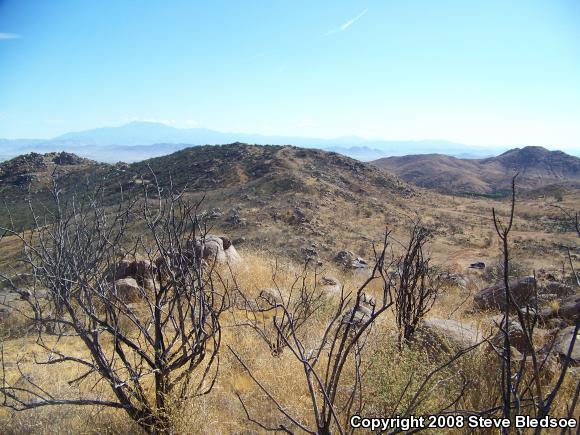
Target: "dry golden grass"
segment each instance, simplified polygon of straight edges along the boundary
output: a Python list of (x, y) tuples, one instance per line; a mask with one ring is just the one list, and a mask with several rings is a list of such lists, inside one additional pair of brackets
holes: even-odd
[[(0, 423), (3, 433), (28, 433), (49, 434), (57, 432), (66, 434), (81, 433), (139, 433), (137, 426), (121, 411), (110, 408), (59, 406), (16, 412), (0, 407)], [(8, 384), (24, 387), (29, 386), (18, 368), (20, 366), (25, 376), (29, 376), (33, 382), (47, 389), (57, 397), (72, 399), (80, 396), (79, 388), (67, 383), (84, 372), (81, 367), (71, 363), (52, 365), (36, 365), (35, 360), (44, 361), (47, 356), (35, 343), (35, 337), (32, 335), (27, 337), (3, 341), (3, 348)], [(70, 338), (60, 343), (59, 347), (71, 355), (82, 356), (87, 354), (82, 343), (78, 340)], [(101, 385), (89, 393), (104, 398), (112, 396), (107, 386)], [(96, 381), (95, 377), (83, 387), (83, 395)]]
[(9, 267), (14, 267), (14, 259), (16, 259), (21, 252), (22, 246), (20, 239), (16, 236), (12, 235), (7, 235), (7, 236), (0, 238), (0, 253), (3, 255), (0, 255), (0, 270), (5, 270)]
[[(236, 395), (240, 395), (253, 415), (265, 423), (275, 425), (283, 421), (280, 414), (264, 395), (227, 348), (232, 347), (252, 370), (254, 374), (285, 407), (302, 422), (312, 424), (312, 414), (302, 366), (288, 350), (274, 357), (265, 342), (250, 328), (237, 325), (241, 311), (233, 309), (222, 316), (223, 334), (218, 381), (208, 395), (191, 399), (169, 411), (176, 433), (195, 434), (252, 433), (260, 429), (248, 421)], [(399, 352), (396, 347), (396, 330), (393, 314), (388, 310), (373, 327), (363, 355), (363, 366), (366, 371), (364, 384), (367, 400), (367, 414), (388, 416), (404, 410), (425, 376), (445, 360), (449, 355), (435, 355), (430, 350), (415, 344)], [(0, 425), (3, 433), (139, 433), (139, 429), (122, 411), (92, 407), (49, 407), (17, 413), (0, 407)], [(453, 400), (460, 390), (464, 376), (469, 381), (465, 396), (457, 405), (464, 409), (481, 409), (498, 399), (498, 365), (492, 353), (482, 347), (435, 376), (428, 384), (416, 413), (433, 412)], [(4, 339), (3, 346), (9, 381), (18, 381), (17, 360), (25, 373), (31, 373), (35, 381), (63, 397), (75, 397), (80, 394), (78, 387), (67, 384), (82, 371), (73, 365), (36, 366), (33, 359), (45, 356), (35, 344), (35, 335)], [(285, 296), (303, 267), (288, 260), (277, 260), (266, 252), (242, 252), (244, 262), (234, 269), (237, 286), (249, 297), (256, 297), (261, 290), (278, 286)], [(448, 285), (428, 316), (457, 319), (483, 331), (489, 330), (489, 314), (473, 313), (471, 303), (472, 295), (480, 284), (478, 274), (474, 274), (467, 289)], [(324, 308), (308, 321), (302, 333), (306, 347), (316, 345), (339, 297), (336, 289), (322, 287), (327, 293)], [(319, 271), (318, 277), (325, 274), (337, 277), (346, 290), (354, 291), (366, 277), (327, 267)], [(61, 349), (76, 355), (87, 354), (80, 340), (69, 338), (58, 344)], [(110, 398), (110, 390), (103, 383), (90, 393), (91, 382), (85, 382), (80, 387), (84, 392)], [(377, 281), (368, 288), (368, 292), (380, 299), (383, 290)], [(568, 379), (561, 397), (567, 398), (573, 393), (574, 383)], [(566, 400), (560, 400), (553, 414), (565, 414)], [(352, 367), (346, 367), (345, 378), (352, 372)], [(308, 285), (314, 285), (314, 275), (307, 280)], [(225, 278), (229, 270), (219, 268)], [(234, 284), (230, 276), (228, 285)], [(549, 378), (546, 385), (555, 381)]]

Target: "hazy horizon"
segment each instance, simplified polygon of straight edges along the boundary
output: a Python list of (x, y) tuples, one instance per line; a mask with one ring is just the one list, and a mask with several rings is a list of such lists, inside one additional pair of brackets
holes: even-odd
[[(313, 137), (263, 135), (231, 132), (223, 132), (195, 127), (191, 128), (178, 128), (170, 125), (148, 121), (134, 121), (123, 125), (90, 129), (76, 132), (70, 132), (50, 138), (28, 138), (10, 139), (0, 138), (0, 161), (31, 152), (41, 153), (67, 151), (98, 161), (113, 163), (120, 160), (129, 162), (140, 161), (169, 154), (191, 146), (230, 144), (236, 142), (260, 145), (292, 145), (304, 148), (315, 148), (337, 152), (362, 161), (370, 161), (381, 158), (407, 155), (438, 154), (470, 159), (493, 157), (513, 149), (520, 149), (531, 145), (524, 144), (497, 146), (480, 146), (435, 139), (415, 140), (400, 140), (366, 139), (358, 137), (317, 138)], [(580, 157), (580, 149), (565, 150), (571, 155)], [(552, 151), (561, 150), (557, 146), (541, 146)]]
[(542, 146), (578, 154), (580, 147), (580, 27), (580, 4), (571, 0), (468, 3), (459, 1), (390, 3), (341, 1), (330, 4), (245, 2), (241, 4), (224, 1), (201, 4), (179, 1), (166, 4), (150, 1), (136, 3), (105, 1), (94, 3), (63, 0), (52, 2), (4, 0), (0, 4), (0, 131), (1, 138), (53, 138), (61, 134), (136, 121), (153, 121), (180, 128), (200, 127), (222, 132), (328, 139), (350, 136), (391, 141), (443, 140), (475, 146), (500, 147)]

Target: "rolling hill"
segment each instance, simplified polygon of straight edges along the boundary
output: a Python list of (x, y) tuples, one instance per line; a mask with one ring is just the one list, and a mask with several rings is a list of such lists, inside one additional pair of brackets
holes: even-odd
[[(296, 256), (312, 250), (327, 258), (333, 256), (336, 250), (352, 245), (368, 247), (384, 229), (385, 215), (394, 222), (410, 211), (406, 202), (419, 193), (401, 180), (373, 166), (336, 153), (290, 146), (260, 146), (235, 143), (230, 145), (189, 147), (169, 155), (131, 164), (98, 164), (75, 156), (69, 165), (58, 165), (54, 162), (61, 154), (28, 154), (0, 164), (0, 193), (23, 230), (30, 222), (26, 198), (30, 189), (35, 193), (34, 198), (43, 205), (49, 201), (50, 174), (57, 168), (59, 177), (59, 187), (64, 195), (82, 192), (90, 181), (104, 186), (108, 204), (114, 204), (121, 200), (141, 193), (143, 187), (152, 184), (155, 177), (165, 189), (170, 183), (186, 192), (194, 201), (204, 197), (200, 212), (209, 219), (211, 225), (234, 237), (243, 236), (257, 246)], [(8, 225), (8, 215), (0, 209), (0, 226)]]
[(481, 159), (462, 159), (440, 154), (412, 155), (379, 159), (371, 162), (376, 166), (397, 175), (407, 182), (444, 193), (463, 194), (482, 194), (501, 195), (510, 189), (510, 182), (515, 172), (519, 172), (518, 187), (525, 190), (537, 189), (556, 184), (571, 184), (580, 183), (580, 159), (560, 151), (550, 151), (541, 147), (525, 147), (510, 150), (496, 157)]

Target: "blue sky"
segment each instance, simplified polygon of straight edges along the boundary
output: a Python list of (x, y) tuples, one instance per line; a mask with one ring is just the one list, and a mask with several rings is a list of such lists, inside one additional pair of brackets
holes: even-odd
[(225, 131), (317, 137), (357, 136), (388, 139), (444, 139), (476, 145), (546, 145), (563, 149), (580, 148), (580, 4), (579, 0), (391, 1), (154, 1), (0, 0), (0, 137), (51, 137), (65, 132), (141, 120), (155, 120), (179, 127), (202, 127)]

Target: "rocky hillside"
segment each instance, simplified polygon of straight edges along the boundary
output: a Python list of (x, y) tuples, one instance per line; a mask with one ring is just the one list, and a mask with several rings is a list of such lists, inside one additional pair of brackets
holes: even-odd
[(155, 173), (160, 182), (167, 183), (170, 176), (177, 185), (188, 185), (192, 190), (208, 190), (241, 187), (247, 190), (263, 193), (301, 192), (320, 193), (327, 191), (345, 198), (390, 192), (403, 196), (409, 196), (414, 192), (408, 185), (397, 178), (372, 166), (333, 152), (287, 146), (260, 146), (235, 143), (230, 145), (193, 147), (165, 156), (133, 164), (128, 167), (127, 174), (138, 178), (144, 174), (145, 178), (150, 178), (149, 168)]
[(161, 184), (168, 185), (170, 176), (175, 186), (186, 186), (193, 198), (204, 196), (203, 211), (210, 223), (226, 234), (258, 249), (299, 257), (332, 258), (340, 250), (354, 246), (368, 249), (384, 229), (386, 215), (393, 220), (403, 218), (396, 214), (407, 212), (408, 202), (420, 193), (397, 178), (372, 166), (335, 153), (312, 149), (304, 149), (291, 146), (259, 146), (235, 143), (231, 145), (192, 147), (167, 156), (129, 165), (123, 174), (125, 192), (141, 187), (142, 183), (153, 183), (153, 172)]
[(74, 154), (63, 152), (58, 153), (54, 152), (45, 154), (31, 153), (19, 156), (0, 164), (0, 187), (7, 189), (12, 188), (25, 188), (32, 187), (33, 189), (40, 190), (46, 187), (47, 183), (50, 178), (51, 174), (61, 175), (73, 172), (90, 171), (96, 167), (96, 162), (82, 158)]
[(404, 180), (422, 187), (434, 189), (440, 192), (457, 194), (466, 193), (489, 194), (501, 194), (509, 190), (511, 179), (515, 171), (519, 172), (518, 188), (526, 190), (536, 189), (555, 184), (568, 183), (580, 183), (580, 159), (560, 151), (550, 151), (541, 147), (524, 147), (510, 150), (496, 157), (481, 159), (462, 159), (438, 154), (416, 155), (385, 158), (374, 161), (373, 165), (387, 170), (399, 176)]
[[(334, 261), (354, 267), (372, 262), (372, 244), (381, 240), (387, 227), (398, 241), (406, 239), (410, 219), (419, 219), (433, 231), (433, 254), (441, 264), (462, 269), (476, 261), (487, 261), (495, 255), (493, 229), (490, 219), (492, 207), (506, 210), (507, 202), (473, 197), (455, 198), (411, 186), (383, 170), (332, 152), (286, 146), (260, 146), (235, 143), (230, 145), (193, 147), (165, 156), (138, 163), (109, 165), (97, 164), (67, 155), (24, 156), (3, 164), (0, 182), (0, 200), (8, 205), (10, 215), (0, 206), (0, 227), (16, 223), (19, 230), (31, 225), (26, 188), (13, 183), (18, 174), (35, 176), (32, 200), (43, 210), (52, 202), (46, 190), (52, 170), (57, 169), (59, 188), (63, 197), (75, 193), (82, 193), (90, 180), (102, 186), (106, 203), (113, 205), (124, 199), (138, 197), (145, 187), (153, 197), (156, 192), (152, 185), (156, 178), (165, 190), (171, 181), (176, 188), (185, 189), (186, 195), (196, 202), (204, 198), (198, 210), (213, 234), (227, 235), (242, 252), (260, 252), (269, 258), (278, 257), (309, 258), (326, 263)], [(531, 197), (517, 208), (524, 211), (516, 223), (515, 255), (524, 251), (528, 260), (531, 252), (540, 256), (561, 251), (563, 229), (559, 210), (546, 205), (539, 208), (537, 197)], [(579, 190), (564, 194), (562, 205), (573, 209), (578, 203)], [(575, 246), (568, 239), (565, 246)]]
[[(393, 221), (408, 213), (408, 201), (420, 194), (416, 190), (397, 178), (375, 167), (335, 153), (312, 149), (304, 149), (291, 146), (260, 146), (236, 143), (228, 145), (191, 147), (169, 155), (137, 163), (109, 165), (97, 164), (63, 154), (32, 155), (22, 156), (2, 164), (1, 183), (24, 187), (32, 180), (32, 184), (38, 187), (36, 197), (42, 197), (41, 179), (47, 178), (55, 168), (68, 171), (59, 181), (63, 193), (84, 189), (83, 181), (90, 178), (104, 184), (108, 202), (112, 204), (120, 200), (140, 193), (144, 186), (153, 184), (155, 179), (165, 188), (171, 183), (177, 188), (184, 188), (193, 199), (205, 198), (200, 209), (211, 225), (234, 238), (241, 238), (261, 249), (285, 253), (294, 256), (332, 257), (341, 249), (363, 246), (368, 249), (384, 230), (386, 215)], [(21, 187), (14, 187), (3, 192), (13, 210), (20, 209), (19, 222), (24, 222), (27, 209), (23, 204)], [(0, 225), (3, 218), (0, 210)]]

